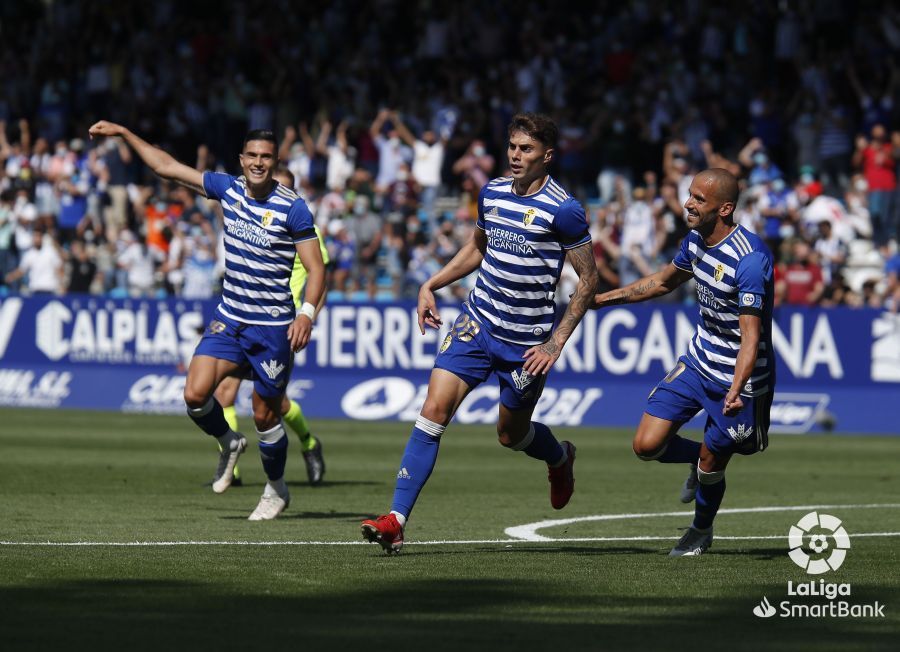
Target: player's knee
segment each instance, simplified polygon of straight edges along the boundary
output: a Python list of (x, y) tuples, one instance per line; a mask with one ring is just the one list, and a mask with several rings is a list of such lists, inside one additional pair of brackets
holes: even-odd
[(504, 425), (498, 424), (497, 429), (499, 443), (503, 446), (518, 451), (522, 451), (529, 447), (535, 438), (536, 432), (533, 423), (529, 423), (527, 427), (519, 428), (508, 424)]
[(505, 427), (498, 423), (497, 430), (498, 442), (504, 447), (513, 448), (517, 447), (529, 434), (529, 430), (520, 430), (510, 427)]
[(254, 420), (257, 430), (261, 431), (265, 431), (269, 430), (277, 425), (281, 416), (270, 409), (269, 405), (263, 404), (254, 408)]
[(435, 423), (442, 425), (446, 425), (450, 421), (451, 415), (450, 411), (446, 406), (442, 406), (439, 402), (427, 397), (420, 413), (423, 417)]
[(705, 471), (698, 466), (697, 473), (699, 483), (706, 485), (712, 485), (721, 482), (724, 478), (725, 472), (724, 470), (716, 471)]
[(204, 406), (209, 399), (209, 395), (194, 386), (186, 385), (183, 393), (184, 400), (187, 406), (192, 409), (198, 409)]
[(652, 461), (656, 460), (664, 454), (668, 446), (667, 442), (660, 446), (655, 446), (649, 443), (645, 440), (639, 437), (635, 437), (632, 444), (633, 451), (636, 456), (643, 461)]

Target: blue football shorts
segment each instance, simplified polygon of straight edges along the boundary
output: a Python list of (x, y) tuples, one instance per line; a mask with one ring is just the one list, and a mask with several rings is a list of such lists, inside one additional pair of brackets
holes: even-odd
[(230, 319), (217, 312), (214, 318), (209, 324), (195, 350), (193, 355), (203, 355), (230, 361), (243, 366), (236, 375), (246, 378), (248, 368), (254, 384), (254, 389), (260, 397), (271, 398), (284, 394), (291, 373), (293, 362), (293, 355), (287, 335), (288, 325), (275, 326), (246, 324)]
[(704, 428), (704, 442), (709, 450), (716, 454), (736, 454), (748, 455), (763, 451), (768, 445), (768, 432), (773, 392), (753, 397), (741, 396), (744, 406), (735, 416), (725, 416), (722, 412), (728, 388), (702, 375), (683, 355), (674, 367), (652, 391), (648, 398), (646, 412), (653, 416), (680, 424), (687, 422), (702, 410), (706, 411), (707, 416)]
[(441, 344), (434, 366), (452, 373), (474, 388), (487, 380), (492, 373), (496, 374), (501, 389), (500, 402), (512, 411), (534, 408), (544, 388), (546, 376), (533, 376), (522, 369), (525, 360), (522, 355), (532, 346), (519, 345), (495, 338), (487, 333), (476, 320), (463, 311)]

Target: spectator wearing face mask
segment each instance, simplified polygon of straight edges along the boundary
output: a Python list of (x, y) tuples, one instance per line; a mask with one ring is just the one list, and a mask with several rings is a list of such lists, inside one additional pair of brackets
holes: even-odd
[(193, 238), (190, 252), (185, 258), (183, 266), (184, 282), (182, 293), (184, 299), (207, 299), (213, 297), (216, 284), (215, 262), (215, 254), (212, 242), (203, 236)]
[(375, 294), (376, 266), (378, 254), (382, 243), (382, 220), (370, 208), (368, 196), (360, 195), (355, 198), (353, 216), (351, 220), (354, 241), (358, 244), (357, 273), (360, 289), (364, 289), (370, 299), (374, 298)]
[(834, 276), (838, 275), (846, 260), (848, 246), (835, 235), (830, 221), (823, 221), (818, 224), (818, 238), (815, 242), (814, 249), (819, 258), (825, 284), (830, 284)]
[(97, 276), (97, 266), (87, 249), (83, 240), (77, 240), (72, 241), (70, 249), (70, 271), (69, 278), (68, 293), (83, 294), (90, 293)]
[(382, 133), (384, 127), (391, 117), (391, 111), (387, 109), (381, 109), (370, 127), (370, 134), (379, 153), (378, 173), (375, 180), (376, 191), (383, 194), (397, 178), (397, 173), (401, 164), (407, 156), (406, 149), (401, 140), (396, 125), (392, 122), (386, 138)]
[(799, 239), (793, 242), (791, 249), (791, 263), (776, 265), (775, 276), (775, 301), (776, 305), (786, 304), (800, 306), (812, 306), (817, 304), (823, 293), (825, 286), (821, 269), (815, 262), (809, 244)]
[(388, 189), (385, 198), (384, 207), (385, 213), (396, 213), (402, 216), (413, 214), (418, 210), (421, 189), (411, 172), (409, 166), (404, 162), (399, 166), (395, 180)]
[(17, 268), (6, 275), (5, 280), (8, 284), (27, 276), (27, 290), (32, 295), (57, 294), (61, 288), (63, 269), (63, 261), (56, 243), (51, 236), (38, 229), (33, 233), (33, 246), (23, 255)]
[(760, 138), (752, 138), (738, 155), (738, 160), (745, 168), (749, 169), (748, 182), (751, 187), (769, 183), (784, 176), (779, 167), (770, 159)]
[(758, 203), (758, 210), (764, 221), (763, 236), (773, 251), (777, 251), (778, 247), (782, 241), (793, 236), (796, 232), (796, 225), (799, 219), (799, 203), (796, 193), (785, 182), (782, 178), (778, 177), (766, 185), (764, 191), (760, 193), (760, 199)]
[(391, 117), (402, 140), (413, 149), (414, 157), (411, 173), (414, 180), (420, 188), (421, 207), (427, 215), (432, 232), (436, 231), (436, 216), (434, 212), (434, 203), (442, 183), (441, 172), (443, 167), (446, 139), (438, 137), (434, 131), (429, 129), (424, 131), (421, 138), (417, 139), (401, 120), (397, 112), (392, 112)]
[(452, 169), (453, 173), (461, 177), (463, 189), (471, 194), (477, 194), (490, 178), (489, 176), (494, 167), (494, 158), (487, 151), (483, 141), (477, 139), (472, 141), (467, 150), (454, 164)]

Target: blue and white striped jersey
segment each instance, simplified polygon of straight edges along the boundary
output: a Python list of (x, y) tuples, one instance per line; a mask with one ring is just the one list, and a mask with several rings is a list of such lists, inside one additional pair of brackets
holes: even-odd
[(774, 280), (772, 255), (762, 239), (742, 226), (738, 226), (716, 246), (707, 247), (699, 233), (693, 230), (683, 239), (680, 250), (672, 262), (676, 267), (692, 273), (696, 282), (700, 317), (696, 334), (690, 343), (687, 358), (704, 376), (729, 387), (733, 381), (737, 355), (740, 347), (739, 315), (747, 312), (758, 315), (762, 319), (760, 341), (755, 369), (741, 393), (747, 396), (757, 396), (774, 390), (775, 377), (774, 356), (771, 337)]
[(548, 176), (543, 188), (527, 197), (513, 194), (511, 177), (496, 178), (482, 188), (479, 199), (477, 226), (486, 232), (487, 249), (474, 287), (465, 305), (471, 314), (492, 335), (500, 339), (524, 345), (534, 345), (544, 342), (552, 330), (555, 316), (554, 295), (567, 250), (591, 242), (584, 210), (581, 205)]
[(243, 323), (266, 325), (287, 325), (295, 318), (295, 308), (289, 284), (296, 253), (295, 243), (316, 238), (312, 216), (304, 201), (292, 190), (278, 183), (264, 200), (256, 200), (249, 195), (244, 177), (236, 177), (222, 173), (204, 172), (203, 183), (207, 197), (220, 201), (224, 215), (225, 270), (222, 300), (217, 309), (225, 316)]

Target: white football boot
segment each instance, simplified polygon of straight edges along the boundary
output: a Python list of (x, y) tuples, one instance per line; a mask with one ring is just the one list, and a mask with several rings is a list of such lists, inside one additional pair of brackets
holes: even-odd
[(284, 494), (280, 495), (267, 483), (265, 489), (257, 506), (248, 518), (249, 521), (255, 521), (272, 520), (278, 517), (290, 504), (290, 495), (286, 489)]
[(223, 445), (219, 457), (219, 461), (215, 477), (211, 487), (215, 493), (222, 493), (230, 487), (234, 479), (234, 469), (241, 454), (246, 450), (247, 444), (247, 440), (240, 433), (236, 433), (227, 447)]

